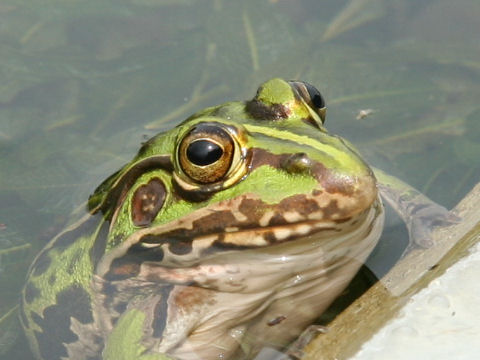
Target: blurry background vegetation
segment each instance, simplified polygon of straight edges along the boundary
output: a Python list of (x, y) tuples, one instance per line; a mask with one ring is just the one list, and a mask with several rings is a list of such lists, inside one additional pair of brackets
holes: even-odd
[[(84, 202), (99, 182), (131, 158), (143, 141), (155, 133), (168, 128), (199, 109), (227, 101), (251, 98), (262, 81), (275, 76), (305, 80), (317, 86), (327, 99), (327, 129), (351, 140), (373, 164), (405, 180), (445, 206), (453, 207), (480, 177), (480, 160), (480, 3), (476, 0), (254, 0), (243, 1), (201, 0), (1, 0), (0, 10), (0, 355), (10, 359), (29, 359), (22, 339), (15, 330), (15, 308), (28, 266), (36, 252), (71, 219), (68, 214), (83, 211)], [(372, 257), (381, 263), (386, 250), (380, 250)]]

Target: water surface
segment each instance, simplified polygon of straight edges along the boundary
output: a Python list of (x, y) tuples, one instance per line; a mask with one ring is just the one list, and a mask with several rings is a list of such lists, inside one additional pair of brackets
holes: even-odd
[[(78, 1), (38, 0), (33, 3), (21, 0), (4, 0), (0, 5), (0, 340), (0, 354), (10, 359), (29, 359), (23, 337), (15, 336), (15, 308), (28, 266), (36, 252), (71, 219), (71, 212), (80, 214), (89, 195), (102, 180), (131, 158), (142, 141), (182, 120), (196, 110), (227, 101), (251, 98), (260, 82), (275, 76), (308, 81), (320, 88), (327, 101), (327, 128), (353, 142), (373, 164), (407, 181), (446, 207), (454, 206), (479, 178), (480, 99), (480, 3), (475, 0), (380, 0), (251, 0), (247, 1), (195, 0), (96, 0)], [(378, 277), (387, 269), (398, 254), (397, 238), (387, 236), (371, 258), (368, 265)], [(387, 233), (398, 233), (400, 241), (405, 233), (393, 216)]]

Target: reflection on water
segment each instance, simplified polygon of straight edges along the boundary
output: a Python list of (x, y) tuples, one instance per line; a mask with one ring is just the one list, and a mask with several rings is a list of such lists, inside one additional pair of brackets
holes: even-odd
[[(159, 131), (169, 128), (199, 109), (226, 101), (250, 98), (261, 81), (275, 76), (306, 80), (319, 88), (326, 98), (328, 109), (327, 128), (356, 144), (372, 163), (406, 180), (445, 206), (452, 206), (478, 178), (479, 96), (479, 53), (477, 41), (479, 4), (474, 0), (461, 0), (452, 5), (447, 1), (369, 0), (327, 1), (252, 1), (231, 3), (222, 1), (156, 1), (142, 0), (86, 2), (39, 1), (34, 5), (15, 0), (5, 0), (0, 7), (0, 165), (2, 169), (0, 179), (0, 336), (3, 344), (0, 353), (12, 359), (28, 359), (25, 341), (14, 324), (17, 300), (28, 267), (36, 253), (65, 226), (82, 217), (85, 202), (97, 184), (131, 158), (142, 141)], [(400, 239), (389, 236), (382, 239), (368, 262), (377, 274), (383, 273), (398, 256), (397, 245)], [(398, 221), (386, 219), (390, 230), (399, 228)]]

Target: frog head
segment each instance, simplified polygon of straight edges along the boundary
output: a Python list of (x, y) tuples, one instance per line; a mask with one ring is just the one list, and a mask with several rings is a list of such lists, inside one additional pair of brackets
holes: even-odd
[(103, 211), (111, 220), (111, 228), (106, 247), (109, 253), (99, 270), (99, 274), (122, 277), (135, 275), (144, 261), (154, 261), (166, 266), (191, 265), (208, 256), (231, 250), (260, 248), (297, 240), (328, 229), (338, 231), (347, 227), (343, 225), (361, 215), (371, 207), (377, 195), (375, 179), (372, 172), (349, 143), (339, 137), (329, 134), (324, 126), (326, 108), (323, 98), (317, 89), (305, 82), (273, 79), (261, 85), (253, 99), (245, 102), (231, 102), (198, 112), (170, 131), (157, 135), (145, 143), (134, 160), (102, 184), (90, 199), (91, 212)]

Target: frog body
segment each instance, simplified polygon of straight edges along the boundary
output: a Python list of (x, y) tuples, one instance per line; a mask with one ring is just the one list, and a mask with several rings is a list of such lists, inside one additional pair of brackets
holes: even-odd
[(253, 99), (245, 102), (233, 102), (199, 111), (173, 129), (154, 137), (145, 143), (132, 161), (102, 183), (88, 201), (89, 214), (54, 238), (37, 257), (30, 270), (22, 299), (21, 320), (37, 359), (206, 359), (253, 358), (265, 344), (281, 348), (294, 339), (325, 310), (347, 285), (376, 244), (381, 234), (384, 216), (374, 173), (349, 143), (324, 129), (325, 104), (318, 90), (306, 83), (273, 79), (261, 85)]

